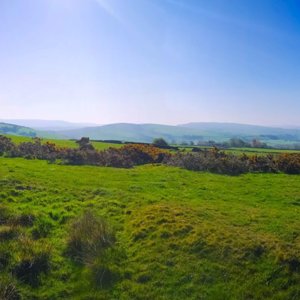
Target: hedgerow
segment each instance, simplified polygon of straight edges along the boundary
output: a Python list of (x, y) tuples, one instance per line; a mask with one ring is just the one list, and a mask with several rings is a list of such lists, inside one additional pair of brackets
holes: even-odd
[(217, 148), (200, 150), (196, 152), (182, 152), (178, 151), (173, 153), (164, 149), (158, 148), (152, 145), (142, 144), (127, 144), (120, 148), (110, 148), (101, 151), (95, 150), (88, 138), (83, 138), (78, 141), (79, 149), (58, 147), (53, 143), (47, 142), (43, 144), (40, 138), (34, 138), (32, 142), (25, 142), (18, 145), (12, 143), (11, 139), (4, 136), (0, 136), (0, 155), (5, 155), (9, 157), (23, 157), (27, 159), (44, 159), (50, 162), (59, 161), (64, 164), (77, 165), (89, 165), (113, 167), (124, 168), (130, 168), (134, 166), (153, 163), (162, 163), (170, 166), (174, 166), (196, 171), (205, 171), (222, 174), (235, 175), (251, 172), (273, 173), (278, 172), (283, 172), (289, 174), (300, 174), (300, 153), (272, 155), (261, 156), (257, 155), (240, 155), (228, 154), (223, 151), (219, 151)]

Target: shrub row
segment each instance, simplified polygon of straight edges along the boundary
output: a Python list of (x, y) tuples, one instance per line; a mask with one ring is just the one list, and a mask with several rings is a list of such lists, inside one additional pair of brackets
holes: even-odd
[(5, 155), (11, 157), (23, 157), (29, 159), (45, 159), (51, 162), (58, 160), (65, 164), (78, 165), (90, 165), (129, 168), (138, 165), (153, 163), (161, 163), (196, 171), (206, 171), (223, 174), (236, 175), (249, 172), (261, 172), (265, 173), (278, 172), (282, 172), (290, 174), (300, 174), (300, 153), (269, 155), (240, 155), (228, 154), (215, 148), (208, 150), (207, 149), (196, 152), (182, 152), (178, 151), (175, 153), (149, 145), (143, 144), (127, 144), (120, 148), (111, 148), (101, 151), (95, 150), (88, 138), (83, 138), (77, 142), (79, 146), (77, 149), (57, 147), (55, 144), (47, 142), (43, 144), (40, 139), (34, 138), (32, 142), (25, 142), (18, 145), (12, 143), (11, 139), (4, 136), (0, 136), (0, 155)]
[(185, 169), (197, 171), (205, 171), (222, 174), (235, 175), (251, 172), (271, 173), (282, 172), (289, 174), (300, 174), (300, 153), (272, 155), (267, 155), (263, 156), (253, 155), (249, 156), (245, 154), (241, 155), (228, 154), (215, 148), (211, 150), (206, 150), (198, 152), (184, 153), (179, 152), (170, 156), (164, 161), (167, 165), (180, 167)]

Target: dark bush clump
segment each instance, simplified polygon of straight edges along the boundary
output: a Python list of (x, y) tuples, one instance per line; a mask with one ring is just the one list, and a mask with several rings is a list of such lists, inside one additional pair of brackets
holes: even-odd
[(34, 287), (39, 285), (40, 281), (40, 274), (49, 272), (51, 267), (50, 265), (51, 253), (51, 248), (47, 244), (41, 243), (37, 243), (27, 238), (21, 238), (19, 246), (20, 255), (19, 256), (18, 261), (13, 269), (13, 274), (21, 281)]
[(83, 263), (88, 263), (94, 260), (98, 255), (103, 253), (107, 249), (113, 246), (115, 242), (115, 237), (111, 229), (108, 225), (103, 219), (96, 216), (90, 211), (87, 211), (80, 217), (72, 223), (68, 243), (68, 248), (67, 252), (72, 258), (78, 262)]

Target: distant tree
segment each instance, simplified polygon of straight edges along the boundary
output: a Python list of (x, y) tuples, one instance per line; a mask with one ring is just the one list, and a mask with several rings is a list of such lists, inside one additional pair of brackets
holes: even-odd
[(195, 145), (193, 141), (190, 141), (190, 146), (194, 146)]
[(252, 147), (255, 148), (266, 148), (268, 147), (266, 143), (264, 143), (257, 139), (253, 139), (252, 142)]
[(170, 145), (162, 138), (158, 138), (154, 139), (152, 144), (157, 147), (163, 147), (161, 148), (166, 147), (167, 147)]
[(94, 146), (90, 143), (90, 139), (87, 137), (83, 137), (79, 140), (75, 142), (79, 145), (79, 149), (84, 151), (87, 150), (94, 150)]
[(229, 147), (249, 147), (250, 145), (250, 144), (241, 139), (237, 138), (231, 138), (228, 143)]

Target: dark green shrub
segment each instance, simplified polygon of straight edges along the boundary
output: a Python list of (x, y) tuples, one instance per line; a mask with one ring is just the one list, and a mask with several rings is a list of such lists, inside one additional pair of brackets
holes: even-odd
[(161, 148), (159, 147), (165, 148), (163, 147), (167, 147), (170, 145), (162, 138), (158, 138), (154, 139), (152, 144), (156, 147), (158, 147)]

